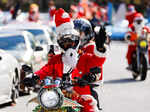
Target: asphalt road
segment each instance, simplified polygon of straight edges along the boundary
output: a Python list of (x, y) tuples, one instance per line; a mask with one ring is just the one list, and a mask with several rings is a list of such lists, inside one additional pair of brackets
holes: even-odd
[[(136, 81), (132, 80), (132, 77), (131, 72), (130, 72), (125, 69), (127, 65), (126, 59), (125, 59), (127, 48), (127, 44), (122, 42), (112, 42), (110, 47), (108, 57), (104, 65), (104, 83), (101, 96), (101, 103), (103, 108), (103, 112), (150, 112), (150, 77), (148, 72), (148, 78), (144, 81)], [(27, 102), (35, 95), (30, 95), (32, 96), (28, 96), (20, 97), (18, 100), (18, 104), (15, 106), (8, 106), (7, 104), (0, 106), (0, 112), (31, 112), (30, 109), (34, 107), (34, 104), (29, 104), (27, 108)]]

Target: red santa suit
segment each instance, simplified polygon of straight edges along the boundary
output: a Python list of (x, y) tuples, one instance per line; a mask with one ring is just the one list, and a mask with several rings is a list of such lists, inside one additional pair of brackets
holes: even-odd
[(126, 16), (127, 21), (128, 19), (129, 25), (128, 26), (130, 27), (132, 25), (133, 21), (134, 18), (137, 13), (136, 11), (132, 13), (127, 13)]
[[(54, 79), (60, 77), (58, 78), (62, 78), (63, 74), (64, 64), (62, 60), (62, 55), (56, 55), (52, 57), (48, 62), (48, 64), (47, 64), (38, 71), (34, 73), (37, 74), (40, 78), (41, 80), (45, 78), (47, 76), (52, 76)], [(91, 96), (90, 98), (92, 99), (87, 98), (86, 100), (86, 96), (90, 96), (91, 93), (90, 90), (89, 86), (82, 86), (84, 87), (75, 86), (73, 89), (79, 94), (83, 97), (80, 98), (83, 98), (83, 101), (78, 99), (74, 99), (76, 100), (84, 106), (83, 111), (84, 112), (94, 112), (90, 104), (91, 103), (94, 101), (91, 100), (93, 100)], [(78, 71), (77, 69), (73, 69), (72, 73), (71, 74), (72, 79), (74, 79), (74, 77), (81, 77), (81, 76)], [(96, 102), (95, 100), (94, 103), (95, 102)], [(92, 110), (89, 110), (90, 109)]]
[[(136, 45), (135, 41), (136, 41), (138, 37), (136, 31), (135, 33), (135, 29), (133, 25), (132, 24), (131, 29), (133, 31), (130, 31), (126, 34), (132, 36), (130, 38), (130, 42), (128, 46), (127, 56), (126, 54), (127, 61), (129, 65), (132, 63), (132, 56), (133, 54), (136, 50)], [(143, 30), (146, 30), (149, 34), (150, 32), (150, 28), (146, 26), (145, 27), (144, 25)], [(149, 60), (150, 58), (150, 46), (148, 50), (149, 54)], [(150, 60), (149, 61), (150, 63)]]
[[(60, 78), (62, 78), (63, 74), (64, 65), (62, 59), (62, 55), (58, 54), (60, 55), (56, 55), (51, 58), (48, 62), (48, 64), (47, 64), (38, 71), (34, 73), (37, 74), (40, 78), (41, 80), (45, 78), (47, 76), (51, 76), (55, 79), (59, 77)], [(90, 94), (90, 91), (88, 86), (85, 86), (82, 91), (82, 86), (80, 90), (77, 86), (78, 89), (76, 89), (79, 94), (81, 95), (86, 94)], [(74, 79), (74, 77), (81, 77), (81, 76), (78, 71), (79, 70), (75, 69), (72, 71), (71, 77), (72, 75), (72, 79)]]
[(126, 15), (126, 19), (128, 20), (129, 24), (128, 26), (130, 27), (132, 24), (135, 17), (138, 12), (136, 11), (134, 6), (133, 5), (129, 5), (128, 8), (129, 11), (128, 11)]
[[(75, 63), (74, 60), (70, 59), (68, 59), (68, 56), (72, 57), (79, 57), (76, 55), (74, 55), (74, 52), (72, 52), (73, 56), (68, 55), (67, 54), (68, 50), (69, 52), (69, 48), (66, 52), (65, 50), (62, 56), (62, 54), (53, 56), (48, 62), (48, 64), (47, 64), (38, 71), (34, 73), (36, 74), (42, 79), (47, 76), (53, 76), (51, 77), (55, 78), (59, 77), (62, 78), (63, 74), (67, 72), (64, 71), (66, 71), (67, 65), (66, 63), (71, 64), (69, 63), (73, 64)], [(91, 93), (89, 85), (81, 87), (77, 86), (73, 87), (74, 90), (79, 94), (80, 94), (83, 101), (81, 100), (75, 99), (84, 107), (82, 111), (83, 112), (95, 112), (97, 111), (96, 108), (97, 103), (95, 99), (91, 96)], [(59, 34), (60, 35), (69, 35), (73, 33), (74, 31), (73, 27), (71, 25), (72, 22), (70, 18), (66, 12), (62, 9), (59, 9), (55, 14), (55, 20), (57, 29), (56, 29)], [(82, 76), (78, 71), (77, 69), (73, 69), (71, 75), (72, 80), (74, 77), (82, 77)], [(59, 38), (63, 38), (63, 36), (59, 36), (61, 37)], [(66, 56), (66, 58), (63, 57)], [(83, 58), (82, 58), (83, 60), (85, 59)], [(80, 62), (80, 59), (79, 60)], [(77, 64), (77, 61), (76, 62)]]
[(90, 69), (96, 67), (100, 67), (101, 69), (101, 73), (96, 74), (96, 81), (92, 82), (95, 84), (100, 85), (96, 87), (91, 87), (92, 95), (96, 94), (94, 93), (96, 92), (98, 96), (99, 97), (92, 96), (97, 100), (98, 108), (102, 108), (100, 106), (100, 101), (101, 103), (103, 99), (102, 98), (102, 90), (101, 86), (102, 88), (103, 78), (103, 65), (106, 59), (106, 53), (101, 53), (98, 51), (97, 51), (96, 47), (95, 42), (91, 42), (89, 43), (82, 48), (83, 53), (82, 54), (79, 59), (77, 66), (77, 68), (82, 75), (84, 75), (90, 72)]
[[(103, 65), (106, 59), (106, 53), (100, 53), (100, 52), (96, 50), (96, 47), (95, 42), (92, 41), (90, 42), (83, 47), (82, 50), (84, 53), (80, 58), (81, 62), (80, 60), (77, 66), (78, 70), (82, 71), (83, 73), (84, 74), (88, 72), (89, 72), (90, 68), (98, 66), (101, 68), (101, 75), (100, 73), (98, 77), (100, 77), (96, 80), (103, 80)], [(86, 65), (86, 67), (82, 68), (83, 65)], [(84, 63), (82, 62), (85, 61)]]

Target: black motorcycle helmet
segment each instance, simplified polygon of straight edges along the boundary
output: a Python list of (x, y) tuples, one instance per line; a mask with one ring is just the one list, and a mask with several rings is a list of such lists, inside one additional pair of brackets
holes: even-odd
[(57, 41), (60, 47), (65, 51), (70, 48), (77, 49), (78, 49), (78, 47), (80, 42), (79, 37), (78, 35), (70, 34), (65, 34), (67, 35), (62, 35)]
[[(76, 19), (73, 21), (74, 25), (74, 27), (78, 32), (79, 30), (80, 34), (81, 46), (83, 46), (91, 40), (94, 36), (94, 35), (91, 24), (89, 21), (83, 18), (79, 18), (81, 19)], [(85, 36), (82, 35), (83, 33), (84, 35)]]

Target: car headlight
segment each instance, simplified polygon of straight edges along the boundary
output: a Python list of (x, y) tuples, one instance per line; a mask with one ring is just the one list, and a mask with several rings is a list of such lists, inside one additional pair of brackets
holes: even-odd
[(63, 103), (63, 97), (64, 99), (63, 95), (59, 89), (57, 88), (52, 89), (42, 88), (39, 92), (38, 99), (40, 103), (40, 105), (44, 108), (48, 110), (52, 109), (56, 109), (60, 107), (61, 107), (61, 106)]

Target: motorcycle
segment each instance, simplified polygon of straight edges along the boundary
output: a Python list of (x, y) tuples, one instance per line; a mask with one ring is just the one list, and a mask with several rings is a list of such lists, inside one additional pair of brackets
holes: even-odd
[[(70, 87), (75, 86), (69, 81), (63, 81), (59, 78), (56, 78), (55, 80), (51, 77), (46, 77), (45, 79), (41, 81), (41, 86), (39, 91), (37, 97), (33, 98), (29, 101), (27, 102), (29, 103), (33, 102), (39, 104), (34, 108), (33, 112), (80, 112), (82, 107), (82, 105), (81, 105), (75, 101), (71, 100), (70, 95), (71, 97), (74, 93), (75, 92), (67, 91), (64, 92), (65, 89)], [(23, 66), (24, 71), (32, 73), (34, 75), (30, 67), (26, 66)]]
[(149, 63), (148, 54), (148, 45), (149, 47), (148, 42), (147, 36), (143, 36), (145, 37), (139, 37), (136, 42), (136, 51), (133, 52), (131, 59), (132, 59), (131, 65), (132, 71), (131, 69), (132, 73), (133, 79), (136, 79), (139, 75), (140, 77), (140, 78), (142, 81), (146, 79), (147, 75), (148, 67)]

